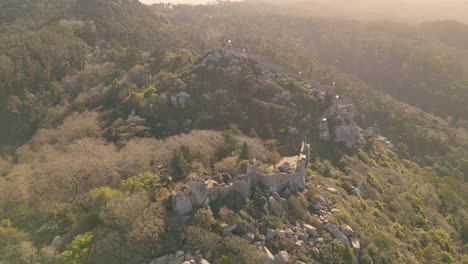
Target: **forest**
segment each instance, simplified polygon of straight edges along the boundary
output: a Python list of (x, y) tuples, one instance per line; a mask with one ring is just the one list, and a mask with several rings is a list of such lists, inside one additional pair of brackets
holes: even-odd
[[(148, 6), (132, 0), (6, 0), (0, 2), (0, 263), (179, 263), (193, 259), (198, 263), (276, 263), (280, 257), (287, 263), (468, 263), (468, 113), (468, 26), (461, 21), (435, 20), (414, 24), (398, 22), (291, 14), (269, 3), (249, 2), (197, 6), (160, 4)], [(266, 186), (255, 186), (247, 200), (235, 192), (202, 208), (195, 208), (190, 218), (177, 215), (171, 202), (175, 193), (189, 191), (192, 180), (201, 177), (228, 184), (233, 175), (245, 173), (246, 165), (254, 159), (261, 173), (270, 173), (282, 157), (295, 155), (302, 140), (310, 145), (304, 190), (271, 190)], [(323, 140), (323, 119), (331, 132), (341, 121), (358, 135), (350, 148), (333, 132), (328, 140)], [(336, 101), (341, 105), (353, 105), (352, 118), (323, 118)], [(331, 225), (349, 233), (344, 242), (329, 229)], [(182, 250), (183, 259), (161, 262), (161, 258), (176, 258)], [(325, 94), (329, 89), (337, 89), (336, 98)], [(366, 131), (375, 131), (369, 141)]]

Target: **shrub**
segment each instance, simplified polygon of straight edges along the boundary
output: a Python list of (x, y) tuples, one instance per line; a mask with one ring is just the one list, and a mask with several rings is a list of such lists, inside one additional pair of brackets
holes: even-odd
[(200, 227), (194, 226), (188, 226), (186, 233), (185, 244), (185, 248), (190, 250), (193, 252), (199, 250), (204, 253), (211, 251), (212, 253), (216, 253), (220, 252), (219, 249), (221, 238), (218, 234), (213, 233), (207, 230)]
[(209, 230), (211, 230), (211, 226), (215, 224), (215, 220), (213, 216), (213, 214), (210, 208), (206, 208), (208, 209), (199, 209), (194, 213), (192, 221), (193, 223), (194, 224), (202, 228)]
[(245, 239), (235, 236), (230, 236), (232, 237), (227, 237), (222, 240), (220, 246), (219, 251), (220, 249), (220, 254), (224, 255), (228, 255), (235, 256), (235, 263), (262, 263), (263, 258), (260, 252), (252, 245), (248, 243)]
[(237, 169), (238, 167), (238, 160), (236, 157), (230, 156), (232, 157), (228, 157), (219, 162), (218, 161), (215, 165), (215, 168), (219, 171), (233, 171)]
[(242, 146), (241, 151), (239, 155), (239, 160), (249, 160), (250, 158), (250, 151), (249, 147), (245, 141)]
[(368, 172), (367, 175), (367, 181), (372, 187), (376, 188), (379, 192), (383, 192), (383, 188), (377, 178), (370, 172)]
[(118, 194), (118, 191), (111, 188), (107, 186), (103, 187), (101, 187), (90, 191), (91, 207), (91, 208), (97, 212), (102, 208), (112, 199)]
[(89, 232), (81, 235), (76, 236), (71, 243), (67, 246), (67, 250), (64, 251), (57, 256), (56, 259), (59, 264), (63, 263), (64, 264), (82, 264), (87, 263), (89, 252), (92, 244), (93, 238), (93, 233)]
[(415, 195), (408, 192), (407, 192), (403, 194), (405, 195), (405, 197), (409, 200), (412, 206), (421, 217), (425, 219), (426, 217), (426, 212), (424, 207), (420, 198)]
[(294, 220), (303, 220), (307, 219), (308, 213), (307, 209), (308, 207), (308, 203), (304, 197), (300, 195), (298, 196), (294, 195), (290, 195), (288, 199), (288, 216)]
[(174, 155), (171, 162), (171, 172), (174, 178), (174, 179), (179, 180), (184, 179), (188, 176), (190, 168), (190, 165), (185, 156), (185, 154), (182, 148), (174, 154)]
[(161, 180), (160, 175), (148, 172), (144, 172), (146, 173), (140, 173), (137, 175), (129, 178), (125, 180), (121, 181), (120, 186), (122, 190), (132, 193), (142, 191), (151, 191), (161, 186)]

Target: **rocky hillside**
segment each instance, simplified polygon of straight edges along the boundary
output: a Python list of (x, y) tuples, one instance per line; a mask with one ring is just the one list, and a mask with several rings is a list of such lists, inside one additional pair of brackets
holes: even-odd
[[(467, 261), (468, 225), (466, 176), (468, 172), (468, 146), (463, 114), (457, 116), (457, 121), (441, 118), (441, 114), (454, 110), (443, 105), (453, 101), (457, 108), (462, 97), (448, 99), (431, 113), (424, 112), (415, 101), (401, 102), (364, 75), (321, 64), (304, 46), (307, 42), (291, 43), (291, 33), (283, 30), (261, 10), (250, 9), (248, 4), (228, 4), (206, 7), (156, 5), (151, 8), (130, 0), (74, 0), (68, 1), (9, 1), (0, 3), (0, 123), (5, 124), (0, 127), (0, 263), (327, 263), (463, 263)], [(436, 66), (457, 83), (455, 95), (464, 88), (458, 60)], [(335, 29), (327, 20), (316, 20), (315, 30), (334, 33), (346, 39), (348, 35)], [(298, 26), (296, 33), (308, 27), (310, 21), (284, 15), (283, 22)], [(378, 56), (368, 61), (368, 67), (386, 76)], [(438, 88), (423, 86), (414, 87), (399, 83), (410, 90), (428, 89), (428, 98), (438, 93)], [(342, 45), (324, 46), (317, 47), (321, 54), (329, 48), (342, 52)], [(418, 69), (425, 62), (415, 59), (407, 69)], [(247, 9), (246, 21), (236, 21), (237, 13)], [(388, 29), (386, 36), (406, 38)], [(246, 22), (249, 27), (236, 27)], [(440, 35), (436, 29), (429, 34)]]

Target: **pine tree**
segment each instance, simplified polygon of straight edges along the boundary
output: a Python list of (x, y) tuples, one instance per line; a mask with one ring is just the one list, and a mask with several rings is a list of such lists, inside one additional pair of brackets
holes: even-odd
[(244, 144), (242, 146), (241, 153), (240, 151), (239, 158), (241, 160), (249, 160), (250, 158), (250, 151), (247, 143), (245, 141)]
[(182, 179), (188, 176), (190, 165), (189, 163), (184, 156), (184, 152), (181, 148), (180, 150), (176, 152), (171, 162), (171, 168), (173, 176), (176, 180)]

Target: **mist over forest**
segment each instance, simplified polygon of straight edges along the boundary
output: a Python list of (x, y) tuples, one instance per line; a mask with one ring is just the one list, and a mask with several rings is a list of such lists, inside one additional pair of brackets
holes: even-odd
[[(282, 9), (275, 9), (282, 14), (293, 14), (303, 16), (338, 17), (362, 20), (393, 20), (401, 22), (419, 23), (428, 20), (455, 20), (468, 22), (468, 1), (464, 0), (397, 0), (393, 1), (381, 0), (246, 0), (246, 2), (255, 3), (262, 3), (280, 5)], [(202, 4), (213, 3), (216, 1), (196, 0), (175, 0), (171, 1), (149, 0), (141, 0), (142, 3), (149, 4), (164, 2), (168, 2), (178, 4)]]

